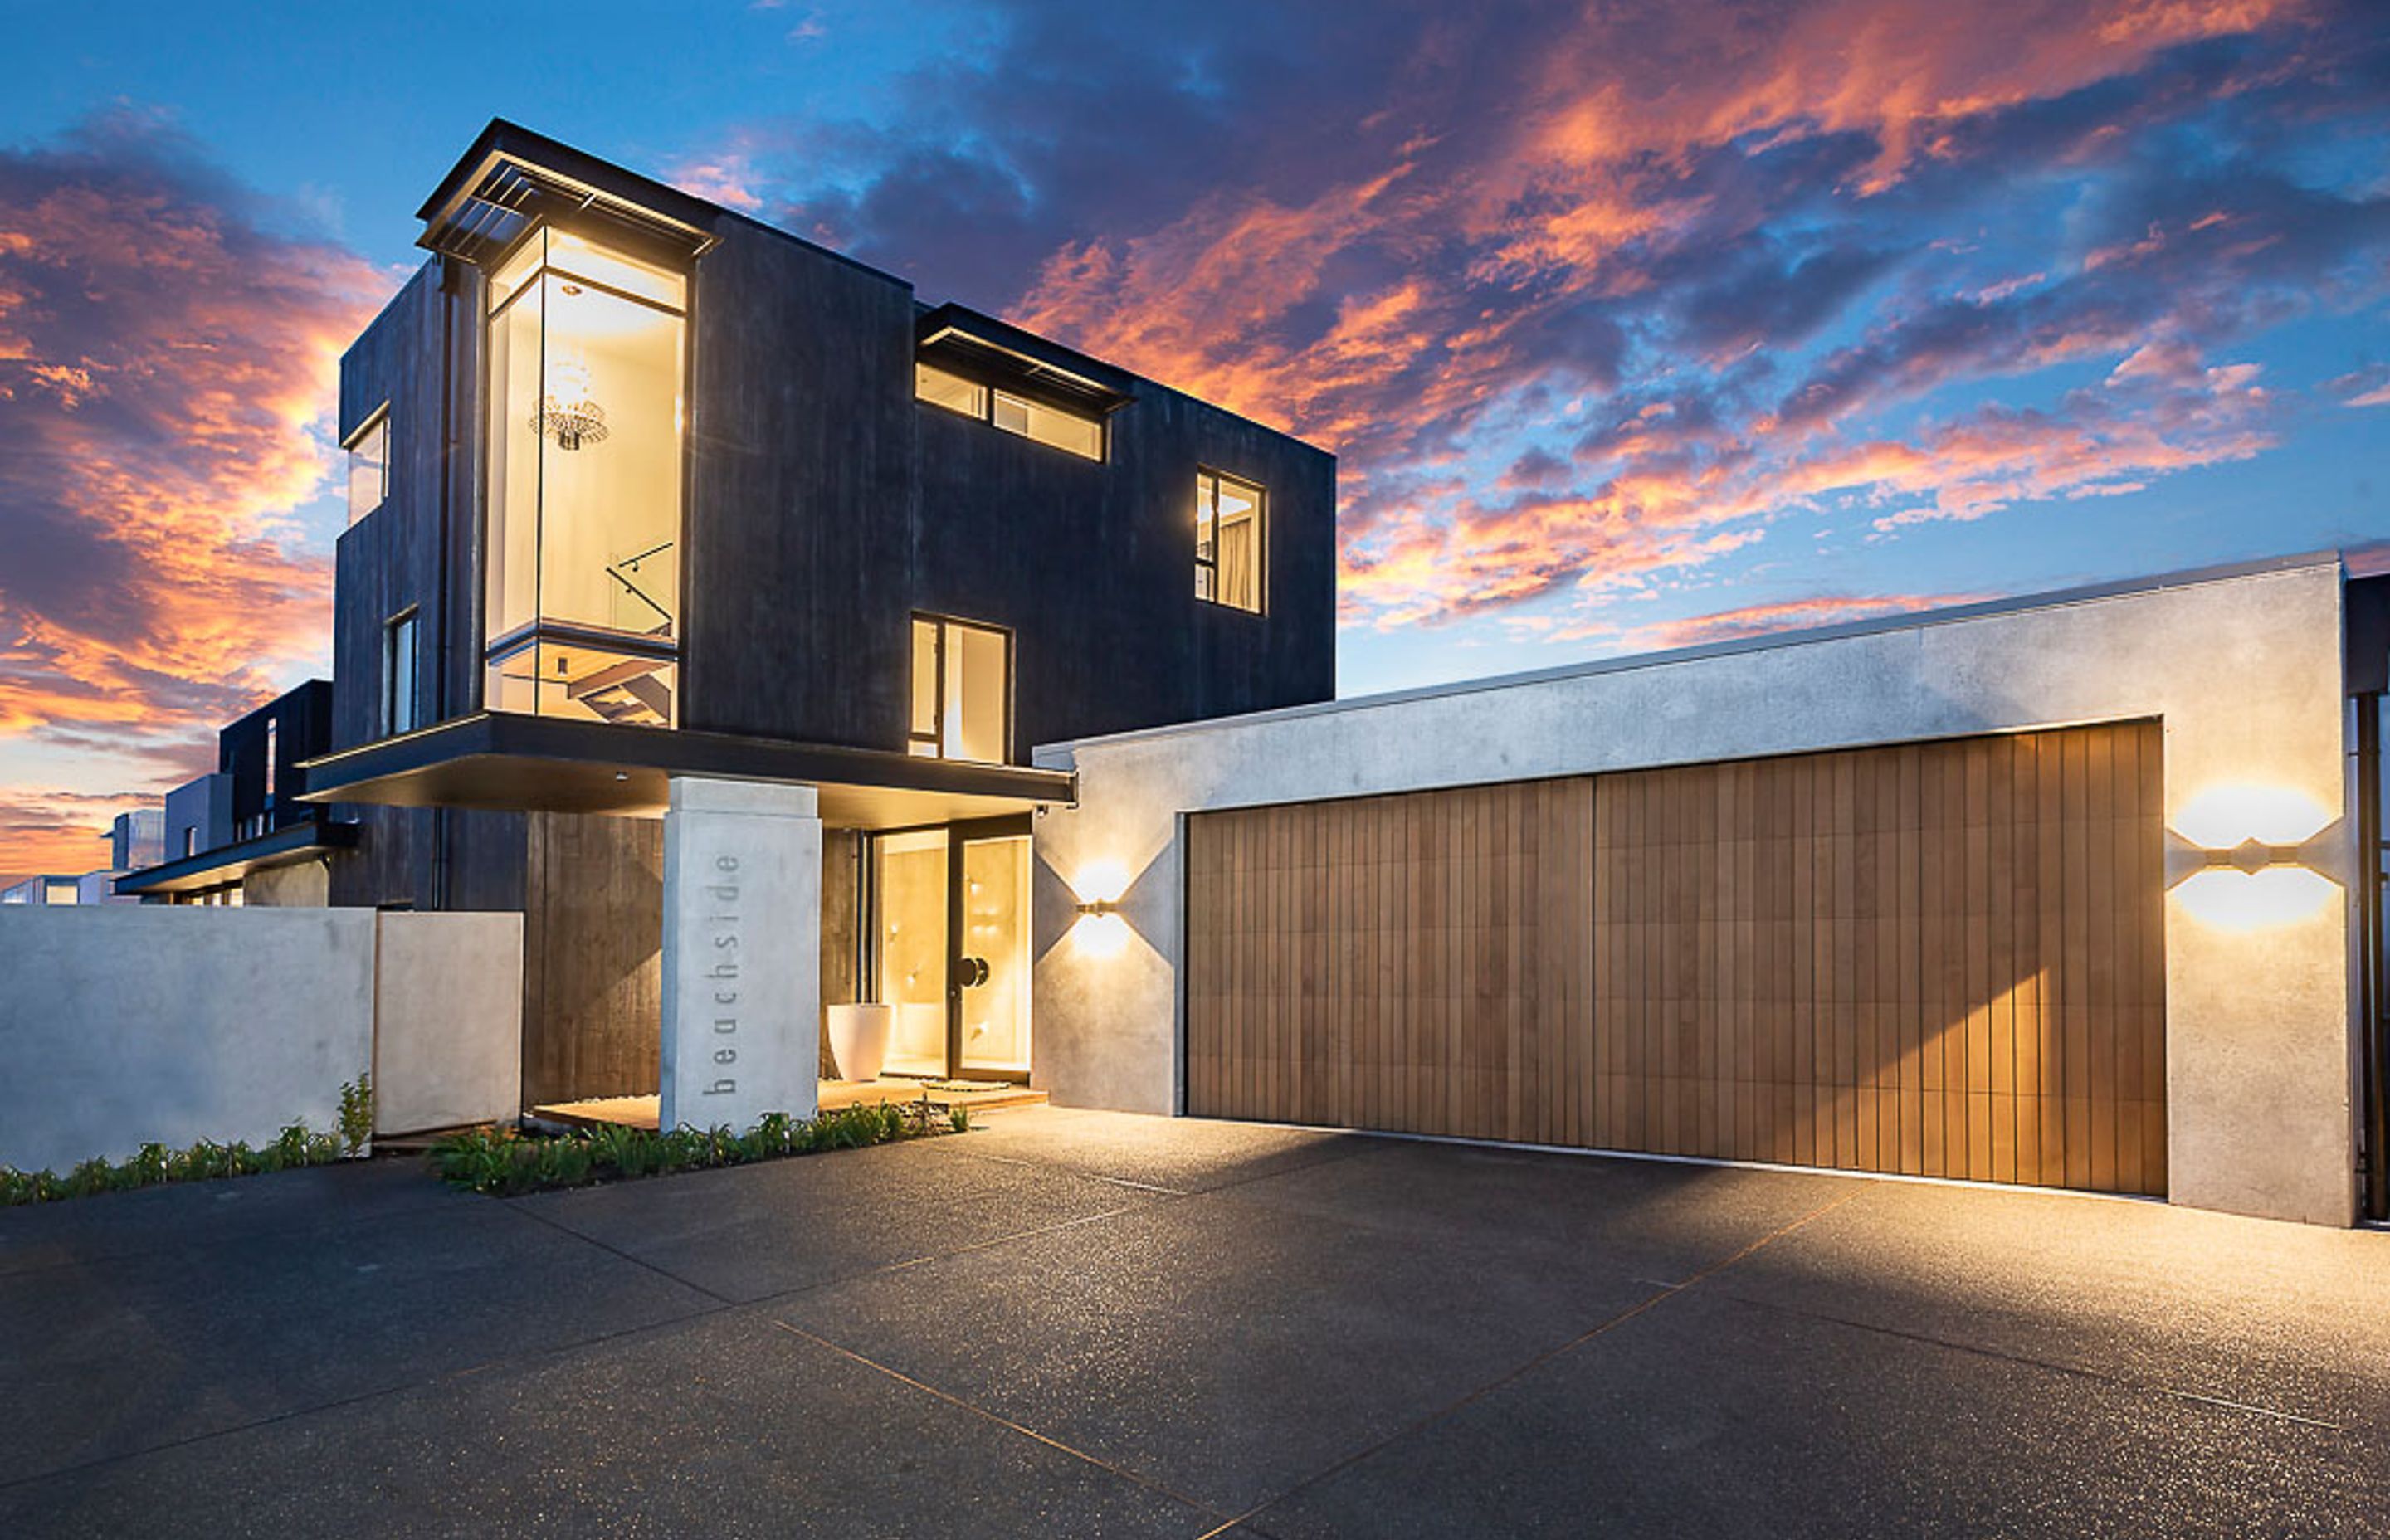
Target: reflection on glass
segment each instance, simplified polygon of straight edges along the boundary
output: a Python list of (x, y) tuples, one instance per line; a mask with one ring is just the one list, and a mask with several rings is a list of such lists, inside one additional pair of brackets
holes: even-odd
[(890, 1072), (937, 1077), (946, 1074), (947, 902), (947, 842), (943, 830), (889, 835), (876, 841), (877, 954), (880, 1001), (893, 1007), (893, 1020), (885, 1066)]
[(959, 953), (986, 963), (986, 982), (961, 990), (961, 1072), (1026, 1073), (1030, 1068), (1030, 986), (1026, 923), (1030, 901), (1030, 838), (1024, 835), (966, 841), (962, 853), (965, 935), (960, 939)]
[(389, 418), (385, 412), (353, 440), (348, 449), (347, 498), (348, 521), (353, 524), (379, 507), (388, 494)]
[(649, 726), (673, 726), (677, 667), (667, 658), (614, 651), (551, 640), (522, 642), (488, 661), (483, 696), (487, 710)]
[[(491, 285), (487, 575), (488, 635), (495, 650), (511, 652), (523, 637), (559, 624), (644, 639), (640, 651), (672, 651), (678, 603), (686, 278), (566, 232), (542, 229), (493, 275)], [(557, 656), (585, 649), (557, 648), (540, 660), (532, 693), (545, 712), (555, 690)], [(614, 693), (615, 704), (671, 687), (675, 673), (667, 663), (645, 667), (646, 690)], [(671, 723), (670, 702), (600, 713), (608, 720)], [(487, 704), (499, 711), (524, 692), (495, 685)]]

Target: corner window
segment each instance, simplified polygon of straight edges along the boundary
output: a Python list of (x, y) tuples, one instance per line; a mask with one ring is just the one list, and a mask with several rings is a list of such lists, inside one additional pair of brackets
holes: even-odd
[(198, 853), (197, 842), (197, 828), (193, 826), (186, 826), (182, 831), (182, 855), (186, 858), (193, 856)]
[(1196, 546), (1196, 593), (1199, 599), (1255, 613), (1263, 610), (1263, 570), (1266, 549), (1266, 495), (1262, 487), (1206, 470), (1197, 475)]
[(998, 429), (1099, 462), (1104, 457), (1104, 427), (1101, 420), (991, 388), (930, 365), (916, 362), (916, 399), (992, 424)]
[(348, 523), (353, 524), (379, 507), (387, 497), (389, 487), (389, 415), (387, 405), (377, 410), (367, 425), (351, 439), (347, 446), (347, 495)]
[(916, 615), (912, 622), (912, 701), (908, 751), (915, 755), (996, 764), (1008, 759), (1011, 687), (1011, 638), (1007, 632), (954, 620)]
[(540, 227), (495, 270), (489, 281), (486, 708), (669, 726), (677, 675), (687, 276), (559, 229)]
[(413, 730), (421, 724), (418, 703), (418, 611), (411, 610), (387, 622), (385, 627), (382, 666), (382, 728), (385, 736), (393, 736)]

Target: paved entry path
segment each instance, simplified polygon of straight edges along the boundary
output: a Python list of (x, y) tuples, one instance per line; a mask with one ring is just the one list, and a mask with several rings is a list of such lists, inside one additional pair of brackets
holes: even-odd
[(508, 1201), (453, 1194), (395, 1161), (0, 1212), (0, 1535), (1273, 1535), (2375, 1534), (2390, 1531), (2390, 1235), (2304, 1229), (2117, 1200), (1527, 1153), (1044, 1109), (997, 1114), (970, 1136)]

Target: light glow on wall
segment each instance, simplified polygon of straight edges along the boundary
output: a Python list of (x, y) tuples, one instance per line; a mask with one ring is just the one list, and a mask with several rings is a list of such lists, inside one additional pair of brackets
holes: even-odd
[(1082, 866), (1072, 883), (1079, 916), (1070, 933), (1074, 945), (1085, 955), (1097, 960), (1116, 957), (1126, 948), (1132, 929), (1116, 909), (1132, 880), (1124, 863), (1102, 857)]
[(1116, 958), (1126, 947), (1131, 934), (1129, 924), (1118, 913), (1108, 910), (1083, 912), (1072, 931), (1073, 944), (1088, 956), (1098, 959)]
[(1124, 897), (1130, 882), (1130, 876), (1124, 864), (1117, 860), (1106, 858), (1090, 862), (1081, 867), (1072, 884), (1073, 892), (1082, 904), (1115, 905)]
[(2230, 850), (2251, 841), (2268, 847), (2300, 846), (2328, 826), (2336, 815), (2311, 794), (2294, 788), (2246, 783), (2213, 786), (2191, 800), (2173, 819), (2174, 828), (2185, 839), (2207, 850)]
[(2211, 866), (2190, 875), (2175, 891), (2191, 916), (2210, 927), (2231, 933), (2245, 933), (2296, 922), (2320, 912), (2341, 891), (2332, 879), (2305, 866), (2276, 864), (2252, 872), (2230, 866)]

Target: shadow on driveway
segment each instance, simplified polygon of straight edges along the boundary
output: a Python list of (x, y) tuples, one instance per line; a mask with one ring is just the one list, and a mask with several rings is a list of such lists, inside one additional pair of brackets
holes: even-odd
[(999, 1113), (972, 1135), (508, 1201), (457, 1196), (392, 1161), (0, 1213), (0, 1534), (215, 1534), (373, 1528), (395, 1533), (1325, 1534), (2380, 1533), (2390, 1493), (2390, 1237), (2229, 1219), (2125, 1200), (1467, 1148), (1286, 1129), (1041, 1109)]

